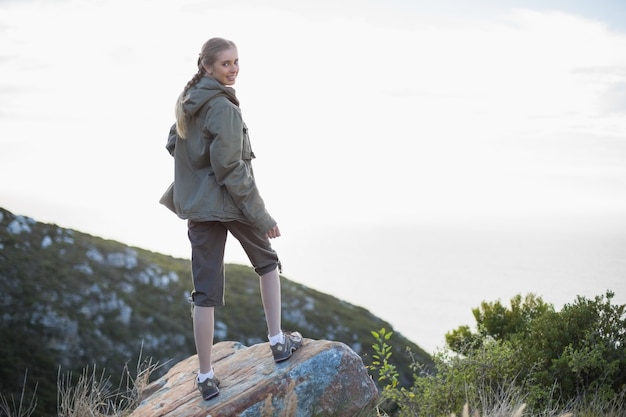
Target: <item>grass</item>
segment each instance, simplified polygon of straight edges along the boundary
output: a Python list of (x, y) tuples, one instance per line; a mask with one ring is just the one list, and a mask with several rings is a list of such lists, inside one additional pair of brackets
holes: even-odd
[[(518, 408), (512, 411), (506, 410), (499, 410), (494, 413), (489, 413), (488, 416), (491, 417), (509, 417), (507, 416), (516, 417), (522, 417), (524, 413), (526, 406), (525, 404), (521, 404)], [(461, 416), (464, 417), (480, 417), (480, 413), (475, 409), (470, 415), (470, 409), (468, 404), (466, 403), (463, 408)], [(563, 413), (558, 417), (573, 417), (573, 413)], [(453, 412), (449, 417), (457, 417)], [(487, 417), (487, 414), (484, 415)]]
[[(481, 409), (471, 409), (469, 404), (465, 403), (460, 417), (521, 417), (526, 416), (543, 417), (626, 417), (626, 388), (620, 395), (608, 402), (597, 399), (589, 400), (582, 398), (575, 400), (564, 406), (552, 409), (547, 409), (532, 413), (528, 411), (522, 397), (519, 393), (505, 394), (498, 399), (482, 397), (483, 404), (488, 404)], [(396, 411), (388, 414), (381, 409), (384, 399), (376, 406), (372, 417), (419, 416), (417, 412)], [(450, 413), (449, 417), (457, 417), (456, 413)], [(437, 415), (446, 416), (445, 412)]]
[[(141, 361), (141, 354), (133, 377), (126, 363), (118, 385), (114, 385), (104, 371), (98, 372), (96, 366), (84, 368), (75, 382), (72, 372), (63, 373), (59, 370), (57, 381), (57, 417), (125, 417), (132, 413), (138, 406), (143, 399), (143, 394), (150, 381), (150, 375), (162, 365), (154, 364), (151, 359)], [(30, 401), (26, 397), (26, 373), (20, 398), (16, 400), (12, 395), (9, 399), (0, 393), (0, 417), (31, 417), (35, 411), (37, 405), (36, 396), (36, 386)]]
[(98, 374), (95, 365), (90, 371), (88, 367), (83, 370), (76, 383), (72, 384), (72, 373), (67, 373), (63, 375), (59, 374), (58, 383), (58, 417), (123, 417), (129, 415), (139, 404), (143, 400), (142, 395), (149, 382), (151, 373), (158, 368), (159, 364), (153, 364), (151, 359), (142, 362), (140, 356), (134, 378), (126, 365), (117, 387), (113, 387), (108, 376), (106, 377), (104, 371)]
[(26, 384), (28, 373), (26, 369), (24, 377), (24, 382), (19, 400), (18, 400), (17, 404), (15, 399), (12, 395), (10, 399), (0, 394), (0, 415), (5, 415), (8, 417), (28, 417), (32, 415), (36, 408), (37, 404), (36, 396), (37, 386), (36, 384), (32, 395), (30, 399), (26, 401)]

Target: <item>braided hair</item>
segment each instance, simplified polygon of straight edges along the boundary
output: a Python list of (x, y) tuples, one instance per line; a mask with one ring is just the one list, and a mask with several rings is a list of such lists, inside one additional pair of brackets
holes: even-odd
[(237, 47), (234, 42), (221, 38), (217, 37), (210, 39), (203, 44), (197, 63), (198, 71), (186, 85), (176, 101), (175, 109), (176, 123), (176, 130), (179, 137), (185, 139), (187, 132), (187, 126), (188, 116), (184, 114), (183, 106), (188, 97), (189, 90), (199, 82), (205, 75), (206, 71), (203, 66), (210, 66), (214, 64), (219, 54), (224, 50)]

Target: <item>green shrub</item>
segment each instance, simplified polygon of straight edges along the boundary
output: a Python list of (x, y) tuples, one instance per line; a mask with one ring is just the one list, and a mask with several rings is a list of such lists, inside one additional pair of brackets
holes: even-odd
[[(534, 295), (514, 296), (509, 307), (503, 306), (499, 301), (491, 303), (484, 302), (472, 312), (477, 321), (475, 333), (467, 326), (462, 326), (446, 335), (447, 348), (434, 355), (435, 372), (428, 373), (416, 366), (414, 370), (414, 384), (408, 388), (400, 388), (388, 382), (383, 391), (384, 407), (395, 416), (437, 416), (460, 412), (465, 404), (471, 404), (485, 415), (503, 415), (526, 404), (533, 415), (553, 416), (560, 410), (574, 410), (581, 416), (619, 415), (624, 412), (624, 399), (626, 395), (626, 306), (610, 303), (615, 294), (608, 290), (605, 295), (589, 299), (579, 296), (574, 303), (565, 305), (561, 312), (556, 312), (553, 307)], [(386, 364), (390, 358), (390, 333), (373, 332), (381, 359), (373, 364), (374, 371), (389, 382), (390, 370)], [(504, 414), (495, 410), (507, 410)]]

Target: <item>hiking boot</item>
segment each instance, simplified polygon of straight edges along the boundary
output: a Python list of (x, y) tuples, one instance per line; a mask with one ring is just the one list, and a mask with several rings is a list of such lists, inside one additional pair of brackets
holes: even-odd
[(219, 387), (220, 383), (219, 378), (216, 377), (212, 378), (208, 378), (202, 382), (197, 382), (198, 386), (198, 390), (199, 390), (204, 400), (208, 400), (218, 395), (219, 393)]
[(299, 332), (283, 332), (285, 341), (283, 343), (279, 343), (270, 346), (271, 348), (274, 360), (276, 363), (281, 362), (288, 359), (292, 354), (297, 349), (302, 346), (303, 341), (302, 336)]

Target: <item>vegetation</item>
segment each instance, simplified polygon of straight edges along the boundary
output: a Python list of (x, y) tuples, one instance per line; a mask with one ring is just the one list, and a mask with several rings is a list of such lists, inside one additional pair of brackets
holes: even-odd
[(557, 416), (564, 412), (583, 417), (616, 417), (626, 415), (626, 306), (612, 304), (614, 293), (608, 290), (605, 295), (589, 299), (579, 296), (572, 304), (568, 304), (559, 312), (534, 294), (514, 296), (508, 308), (499, 302), (483, 302), (480, 307), (473, 310), (477, 329), (474, 333), (465, 325), (446, 334), (447, 347), (434, 355), (436, 373), (427, 372), (417, 364), (413, 367), (413, 384), (409, 387), (398, 387), (394, 380), (394, 367), (389, 364), (391, 331), (372, 332), (377, 359), (370, 367), (382, 389), (382, 401), (379, 407), (394, 416), (441, 416), (460, 412), (467, 403), (484, 416), (508, 416), (516, 414), (522, 406), (533, 416)]
[[(63, 375), (59, 372), (57, 383), (58, 389), (57, 417), (123, 417), (129, 415), (139, 404), (142, 399), (142, 394), (148, 385), (151, 373), (158, 369), (158, 365), (147, 360), (140, 363), (133, 376), (126, 366), (116, 389), (104, 371), (98, 373), (96, 367), (83, 369), (77, 380), (70, 371)], [(0, 393), (0, 416), (7, 417), (29, 417), (35, 414), (36, 408), (36, 394), (32, 396), (30, 400), (26, 399), (25, 390), (23, 390), (18, 400), (13, 397), (8, 399)]]
[[(105, 416), (120, 417), (127, 415), (137, 404), (150, 377), (159, 377), (172, 365), (194, 353), (188, 302), (190, 268), (188, 260), (177, 259), (14, 215), (0, 208), (0, 403), (0, 417), (56, 416), (61, 417)], [(626, 306), (613, 304), (613, 292), (590, 299), (579, 297), (559, 311), (534, 294), (513, 296), (508, 306), (498, 302), (484, 302), (472, 311), (477, 322), (474, 330), (464, 325), (446, 334), (446, 347), (432, 357), (365, 310), (283, 278), (285, 328), (299, 328), (307, 337), (343, 341), (360, 354), (376, 380), (383, 399), (371, 416), (448, 416), (454, 414), (491, 417), (528, 415), (554, 417), (570, 412), (579, 417), (614, 417), (626, 415)], [(217, 313), (216, 341), (235, 340), (250, 345), (265, 340), (265, 327), (256, 274), (250, 267), (227, 264), (227, 311)], [(371, 347), (359, 345), (373, 335), (375, 342)], [(112, 383), (111, 375), (123, 375), (117, 384)], [(131, 359), (140, 348), (142, 353), (136, 361)]]
[(140, 405), (144, 391), (148, 385), (151, 375), (159, 366), (150, 360), (140, 362), (134, 375), (130, 373), (128, 367), (125, 368), (119, 383), (116, 388), (111, 384), (110, 377), (103, 372), (98, 374), (95, 365), (91, 370), (87, 367), (82, 372), (77, 381), (73, 382), (72, 373), (68, 372), (65, 376), (60, 375), (58, 382), (58, 394), (57, 417), (83, 417), (87, 416), (100, 417), (122, 417), (127, 415)]
[[(57, 416), (58, 384), (67, 387), (79, 385), (85, 369), (100, 370), (97, 380), (111, 381), (140, 365), (137, 361), (137, 352), (161, 365), (151, 373), (153, 378), (161, 377), (173, 365), (195, 353), (188, 298), (191, 285), (190, 261), (159, 254), (13, 214), (0, 208), (0, 391), (12, 413), (0, 411), (0, 417), (25, 415), (31, 403), (36, 417)], [(374, 353), (367, 341), (373, 328), (391, 328), (389, 324), (364, 309), (311, 289), (281, 276), (283, 297), (283, 322), (285, 329), (298, 329), (308, 338), (340, 341), (348, 345), (369, 363)], [(228, 264), (226, 268), (226, 306), (216, 311), (215, 341), (236, 341), (249, 346), (266, 340), (266, 329), (257, 276), (251, 267)], [(393, 362), (403, 383), (411, 384), (410, 359), (400, 347), (394, 347)], [(433, 366), (431, 357), (414, 343), (396, 333), (399, 346), (411, 346), (418, 356), (417, 360), (427, 366)], [(60, 369), (70, 374), (69, 378), (59, 378)]]

